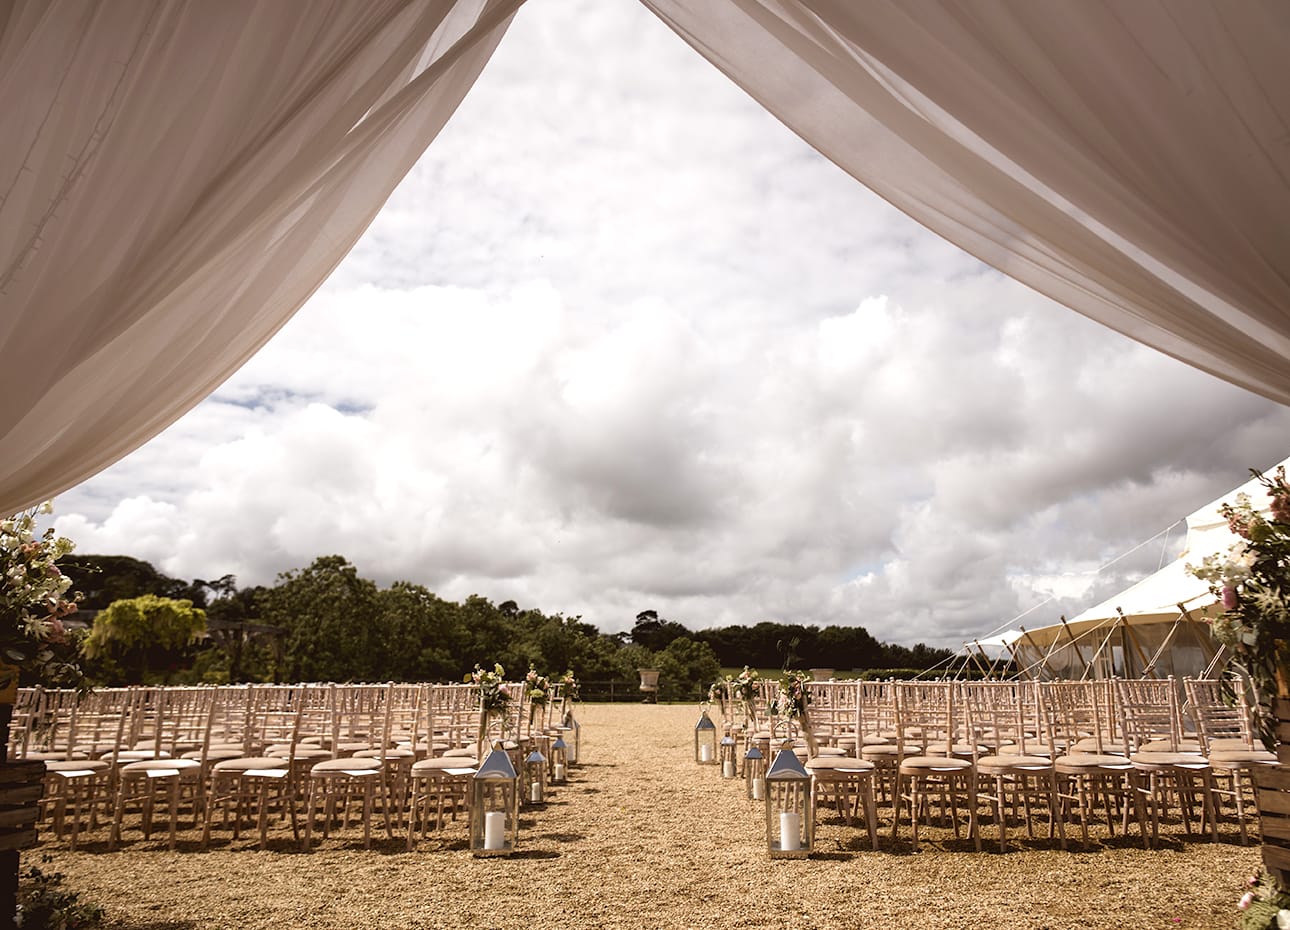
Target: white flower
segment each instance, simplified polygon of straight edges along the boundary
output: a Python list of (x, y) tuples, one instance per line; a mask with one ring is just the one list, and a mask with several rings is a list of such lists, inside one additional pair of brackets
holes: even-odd
[(1290, 930), (1290, 910), (1286, 909), (1280, 909), (1276, 916), (1276, 923), (1279, 930)]

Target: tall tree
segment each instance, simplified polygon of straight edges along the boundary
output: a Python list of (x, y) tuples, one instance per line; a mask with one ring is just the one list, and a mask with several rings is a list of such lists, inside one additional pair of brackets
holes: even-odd
[(193, 648), (206, 633), (206, 613), (187, 600), (165, 598), (147, 594), (140, 597), (115, 601), (97, 615), (82, 648), (86, 656), (101, 663), (112, 675), (114, 665), (129, 683), (142, 683), (158, 672), (166, 683), (180, 667), (191, 661)]
[(318, 557), (307, 569), (280, 574), (278, 584), (264, 593), (262, 619), (287, 631), (282, 675), (293, 681), (370, 681), (376, 679), (378, 667), (382, 664), (385, 637), (375, 583), (359, 576), (356, 568), (340, 555)]

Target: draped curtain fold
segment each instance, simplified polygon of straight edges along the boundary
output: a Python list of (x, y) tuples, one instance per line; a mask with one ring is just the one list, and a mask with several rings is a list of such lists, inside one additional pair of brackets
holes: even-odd
[(1207, 372), (1283, 403), (1290, 403), (1290, 6), (1279, 0), (1079, 0), (641, 0), (680, 36), (816, 149), (907, 214), (985, 262), (1094, 320)]
[(334, 269), (453, 112), (492, 53), (522, 0), (321, 0), (304, 4), (265, 0), (99, 3), (88, 0), (19, 0), (0, 8), (0, 100), (5, 100), (0, 146), (0, 511), (8, 514), (76, 484), (148, 441), (216, 388), (272, 336)]
[[(210, 393), (278, 330), (339, 262), (469, 90), (522, 0), (246, 0), (97, 3), (92, 0), (12, 0), (0, 8), (0, 512), (10, 513), (84, 480), (147, 441)], [(824, 155), (918, 221), (991, 265), (1079, 312), (1183, 361), (1282, 403), (1290, 403), (1290, 10), (1281, 0), (972, 0), (641, 0), (664, 22)]]

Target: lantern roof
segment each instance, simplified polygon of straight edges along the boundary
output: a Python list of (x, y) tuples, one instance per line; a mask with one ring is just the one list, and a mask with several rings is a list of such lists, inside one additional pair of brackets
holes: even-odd
[(551, 745), (552, 750), (559, 749), (566, 749), (567, 745), (561, 736), (557, 736)]
[(764, 755), (757, 746), (754, 745), (749, 748), (745, 756), (746, 759), (763, 759)]
[(811, 777), (793, 751), (789, 750), (781, 750), (774, 759), (766, 776), (767, 780), (787, 780), (807, 779)]
[(543, 756), (541, 752), (537, 750), (533, 750), (526, 758), (525, 762), (536, 763), (542, 763), (546, 761), (545, 757)]
[(726, 746), (733, 746), (736, 742), (734, 738), (730, 736), (724, 736), (721, 740), (721, 745)]
[(709, 716), (706, 710), (701, 712), (701, 716), (698, 721), (695, 728), (697, 730), (715, 730), (715, 724)]
[(507, 753), (503, 751), (494, 750), (486, 757), (473, 777), (477, 779), (508, 779), (515, 780), (518, 776)]

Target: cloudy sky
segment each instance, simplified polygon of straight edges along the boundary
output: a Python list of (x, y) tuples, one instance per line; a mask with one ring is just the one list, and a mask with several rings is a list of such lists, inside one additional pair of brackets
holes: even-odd
[(343, 554), (380, 584), (409, 579), (453, 600), (475, 593), (624, 630), (648, 607), (693, 628), (766, 620), (862, 625), (883, 640), (954, 645), (1020, 621), (1034, 627), (1080, 611), (1174, 556), (1183, 532), (1174, 522), (1290, 453), (1290, 410), (1215, 380), (1108, 331), (1010, 281), (917, 226), (812, 151), (631, 0), (528, 0), (468, 99), (347, 260), (278, 336), (215, 394), (151, 444), (57, 500), (58, 526), (85, 553), (134, 555), (181, 579), (234, 573), (241, 584), (265, 583), (324, 554)]

